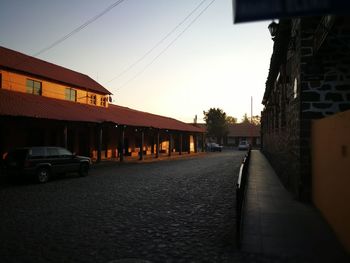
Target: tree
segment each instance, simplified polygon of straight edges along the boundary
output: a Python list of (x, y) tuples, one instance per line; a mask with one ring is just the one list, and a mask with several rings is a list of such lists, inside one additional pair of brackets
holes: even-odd
[(261, 123), (261, 117), (258, 115), (256, 115), (252, 117), (251, 123), (255, 125), (260, 125)]
[(250, 121), (248, 117), (247, 113), (245, 113), (241, 121), (241, 123), (250, 123)]
[(237, 118), (231, 116), (227, 116), (226, 119), (227, 124), (233, 124), (237, 123)]
[(252, 116), (252, 118), (249, 118), (247, 114), (246, 112), (242, 118), (241, 123), (250, 123), (256, 125), (260, 125), (260, 121), (261, 117), (258, 115)]
[(208, 135), (211, 136), (216, 137), (218, 143), (221, 143), (221, 139), (226, 135), (228, 131), (227, 122), (227, 118), (226, 114), (222, 109), (218, 108), (210, 108), (207, 112), (203, 110), (204, 117), (205, 123), (206, 121), (207, 131)]

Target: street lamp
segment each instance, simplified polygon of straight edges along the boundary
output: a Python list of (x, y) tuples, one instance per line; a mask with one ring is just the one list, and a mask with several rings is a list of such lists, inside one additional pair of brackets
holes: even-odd
[(269, 25), (268, 28), (272, 38), (274, 40), (275, 37), (278, 29), (279, 24), (275, 23), (277, 22), (272, 21)]

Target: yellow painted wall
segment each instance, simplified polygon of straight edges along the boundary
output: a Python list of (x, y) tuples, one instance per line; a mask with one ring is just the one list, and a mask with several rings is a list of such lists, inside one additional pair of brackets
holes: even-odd
[(331, 226), (346, 249), (350, 252), (350, 111), (346, 111), (326, 118), (314, 121), (312, 127), (312, 185), (313, 201), (316, 206), (322, 213)]
[(161, 141), (159, 145), (160, 149), (160, 152), (163, 153), (168, 153), (169, 151), (169, 141), (162, 141), (162, 143)]
[[(89, 99), (92, 95), (96, 95), (96, 105), (101, 107), (100, 103), (101, 97), (107, 97), (103, 95), (91, 92), (81, 89), (68, 86), (36, 78), (30, 76), (11, 72), (3, 70), (0, 70), (0, 74), (2, 75), (2, 88), (9, 90), (26, 93), (26, 80), (29, 79), (41, 82), (42, 84), (42, 96), (59, 99), (65, 100), (65, 88), (72, 88), (77, 90), (77, 102), (86, 104), (91, 104)], [(108, 107), (108, 100), (106, 100), (106, 107)]]
[(192, 135), (190, 135), (190, 152), (195, 152), (195, 147), (194, 142), (195, 144), (194, 140), (194, 136)]

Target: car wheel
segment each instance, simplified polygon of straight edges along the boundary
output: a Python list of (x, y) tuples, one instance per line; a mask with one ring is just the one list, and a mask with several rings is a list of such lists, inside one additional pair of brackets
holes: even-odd
[(83, 163), (80, 165), (79, 174), (81, 176), (87, 176), (88, 174), (89, 169), (89, 165), (85, 163)]
[(36, 177), (38, 183), (45, 183), (49, 181), (50, 176), (50, 172), (48, 168), (42, 167), (37, 170)]

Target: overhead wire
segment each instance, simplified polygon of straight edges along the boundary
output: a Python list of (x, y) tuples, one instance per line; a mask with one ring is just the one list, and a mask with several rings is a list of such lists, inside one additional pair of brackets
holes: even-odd
[[(45, 52), (46, 52), (61, 43), (67, 39), (80, 31), (95, 21), (120, 4), (126, 0), (118, 0), (98, 14), (91, 18), (81, 25), (73, 30), (69, 33), (55, 41), (53, 43), (37, 52), (31, 57), (36, 57)], [(30, 59), (30, 56), (28, 56), (13, 65), (13, 67), (15, 67), (25, 62)], [(10, 76), (10, 82), (12, 81)], [(28, 66), (31, 67), (30, 63)]]
[(129, 71), (135, 66), (148, 56), (151, 53), (168, 38), (185, 22), (208, 0), (203, 0), (179, 23), (171, 30), (159, 41), (151, 48), (146, 52), (142, 56), (129, 66), (122, 71), (116, 76), (114, 77), (110, 80), (104, 83), (107, 84), (122, 76)]
[[(90, 19), (64, 36), (54, 42), (48, 46), (42, 49), (33, 55), (35, 57), (51, 49), (61, 43), (67, 39), (80, 31), (114, 8), (126, 0), (118, 0), (100, 13)], [(216, 0), (212, 0), (178, 35), (148, 64), (139, 72), (132, 78), (123, 84), (120, 88), (125, 86), (135, 79), (145, 71), (163, 54), (192, 26), (197, 20)], [(149, 50), (139, 59), (132, 64), (126, 69), (113, 79), (108, 82), (110, 82), (116, 78), (124, 74), (141, 61), (153, 51), (171, 35), (187, 20), (193, 15), (193, 13), (197, 11), (207, 0), (203, 0), (176, 26), (166, 35), (154, 46)], [(21, 61), (24, 62), (25, 60)]]
[(101, 12), (88, 20), (84, 23), (67, 34), (55, 41), (53, 43), (42, 49), (33, 55), (35, 57), (36, 57), (45, 52), (56, 46), (75, 34), (77, 33), (95, 21), (120, 4), (126, 0), (119, 0), (109, 6)]
[(159, 53), (158, 54), (155, 58), (140, 71), (133, 77), (120, 86), (119, 89), (120, 89), (126, 86), (131, 82), (134, 80), (149, 68), (154, 62), (170, 48), (186, 31), (191, 27), (206, 10), (217, 0), (212, 0), (193, 20), (185, 27), (183, 31), (182, 31)]

